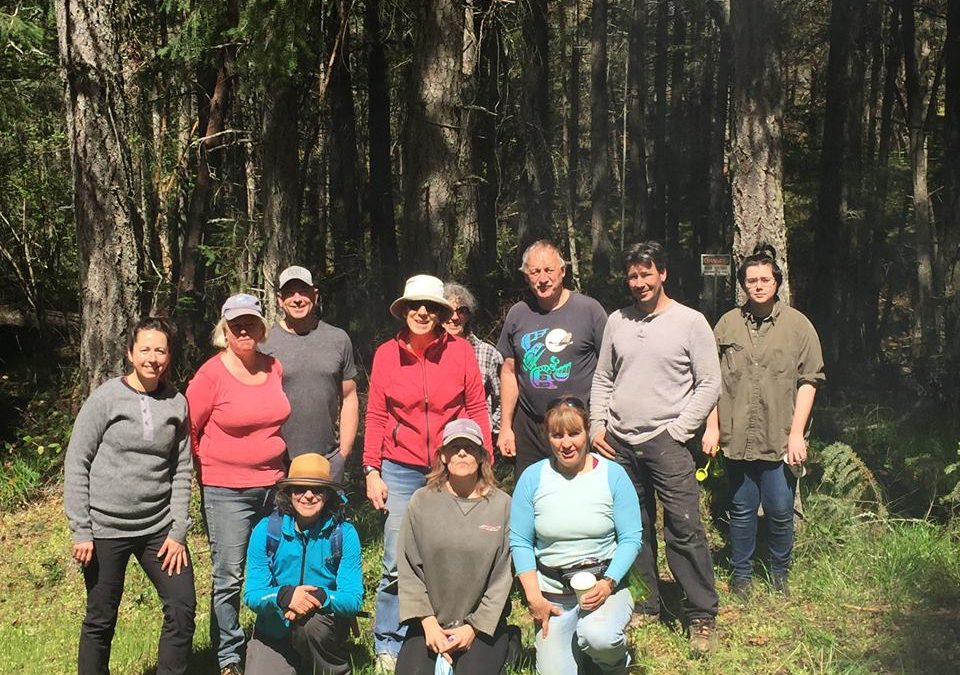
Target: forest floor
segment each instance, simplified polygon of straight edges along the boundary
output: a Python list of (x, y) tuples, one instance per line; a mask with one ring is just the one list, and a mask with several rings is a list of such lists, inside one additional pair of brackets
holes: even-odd
[[(635, 660), (632, 673), (957, 673), (957, 647), (960, 637), (960, 529), (923, 521), (884, 519), (851, 508), (845, 513), (819, 507), (815, 498), (808, 501), (806, 518), (799, 531), (789, 599), (772, 593), (760, 578), (749, 604), (738, 603), (726, 590), (725, 552), (717, 532), (711, 531), (721, 599), (716, 650), (702, 660), (691, 657), (679, 620), (678, 592), (665, 568), (661, 571), (667, 605), (663, 623), (637, 629), (630, 637)], [(69, 538), (58, 490), (45, 491), (30, 507), (0, 515), (0, 673), (75, 673), (77, 640), (85, 602), (82, 577), (68, 556)], [(135, 562), (130, 563), (111, 664), (115, 675), (145, 675), (153, 672), (162, 613), (155, 593)], [(194, 527), (190, 540), (198, 588), (198, 621), (189, 673), (215, 673), (208, 641), (209, 549), (200, 527)], [(374, 517), (363, 505), (355, 513), (364, 541), (364, 572), (368, 590), (373, 587), (380, 556)], [(370, 619), (360, 619), (361, 634), (351, 648), (357, 675), (370, 673)], [(514, 621), (523, 625), (525, 645), (530, 646), (532, 629), (519, 602), (514, 602)], [(532, 649), (524, 651), (528, 662), (517, 673), (531, 673)], [(246, 612), (243, 619), (249, 629), (253, 616)]]

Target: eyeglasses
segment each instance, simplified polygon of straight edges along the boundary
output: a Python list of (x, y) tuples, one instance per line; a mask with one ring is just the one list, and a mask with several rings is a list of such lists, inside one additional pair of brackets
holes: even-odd
[(315, 497), (327, 499), (327, 489), (319, 486), (305, 486), (298, 485), (290, 487), (291, 495), (298, 496), (305, 494), (309, 490)]
[(453, 309), (454, 313), (460, 316), (465, 315), (469, 315), (471, 312), (470, 308), (466, 306), (460, 306)]
[(586, 412), (586, 405), (581, 399), (573, 396), (563, 396), (552, 399), (548, 404), (547, 409), (548, 411), (561, 406), (565, 406), (573, 408), (582, 412)]

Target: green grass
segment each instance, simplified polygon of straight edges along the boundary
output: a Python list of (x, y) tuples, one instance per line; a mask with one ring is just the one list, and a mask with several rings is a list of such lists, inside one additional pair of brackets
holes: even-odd
[[(759, 578), (750, 605), (738, 605), (726, 591), (722, 549), (715, 551), (721, 599), (718, 648), (707, 659), (690, 658), (680, 622), (668, 613), (680, 614), (666, 569), (662, 570), (669, 605), (665, 623), (641, 628), (632, 635), (636, 673), (902, 673), (955, 672), (955, 652), (960, 632), (960, 529), (919, 521), (881, 519), (850, 507), (845, 515), (815, 497), (808, 500), (806, 519), (798, 534), (791, 598), (772, 595)], [(69, 539), (58, 493), (43, 493), (30, 508), (0, 515), (0, 673), (75, 673), (75, 655), (85, 596), (81, 576), (68, 557)], [(113, 650), (112, 671), (118, 675), (144, 675), (152, 672), (162, 614), (155, 593), (137, 565), (131, 562)], [(213, 672), (208, 636), (209, 550), (201, 532), (192, 533), (190, 543), (197, 572), (198, 619), (191, 673)], [(365, 508), (356, 515), (365, 542), (364, 575), (370, 589), (378, 573), (379, 545), (375, 539), (379, 520)], [(360, 620), (362, 633), (352, 648), (357, 675), (370, 673), (370, 623)], [(526, 644), (530, 645), (531, 627), (519, 602), (515, 602), (514, 619), (523, 625)], [(253, 617), (245, 612), (244, 621), (249, 628)], [(367, 610), (371, 609), (372, 593), (368, 593)]]

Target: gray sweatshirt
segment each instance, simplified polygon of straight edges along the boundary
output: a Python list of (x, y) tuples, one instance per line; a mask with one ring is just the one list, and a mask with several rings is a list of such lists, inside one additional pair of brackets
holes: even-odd
[(103, 539), (126, 538), (154, 534), (170, 527), (170, 537), (183, 544), (186, 538), (192, 471), (186, 400), (174, 387), (165, 385), (152, 394), (140, 393), (126, 384), (123, 378), (114, 378), (97, 388), (84, 403), (76, 419), (65, 458), (65, 508), (74, 544)]
[(434, 615), (442, 627), (455, 622), (470, 624), (477, 632), (492, 636), (505, 610), (512, 582), (509, 540), (510, 497), (497, 488), (492, 489), (484, 499), (459, 499), (447, 491), (424, 487), (415, 492), (409, 503), (401, 530), (398, 557), (400, 622)]
[(721, 383), (719, 360), (715, 339), (708, 323), (700, 312), (674, 301), (661, 311), (646, 315), (633, 305), (614, 312), (608, 320), (591, 389), (590, 404), (591, 439), (606, 428), (627, 443), (634, 445), (647, 441), (666, 429), (675, 440), (684, 443), (692, 437), (718, 401)]

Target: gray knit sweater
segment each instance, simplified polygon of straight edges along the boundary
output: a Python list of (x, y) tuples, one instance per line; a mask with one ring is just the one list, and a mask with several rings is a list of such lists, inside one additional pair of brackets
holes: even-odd
[(186, 399), (168, 384), (150, 394), (137, 392), (120, 377), (108, 381), (95, 390), (83, 405), (75, 421), (65, 460), (65, 508), (74, 543), (90, 542), (94, 539), (117, 539), (154, 534), (170, 527), (169, 536), (182, 544), (186, 538), (192, 469)]
[(658, 313), (644, 314), (634, 304), (614, 312), (608, 320), (591, 389), (590, 404), (591, 438), (606, 428), (631, 445), (642, 443), (667, 430), (675, 440), (684, 443), (694, 435), (718, 401), (721, 382), (719, 361), (715, 339), (708, 323), (700, 312), (674, 301)]

